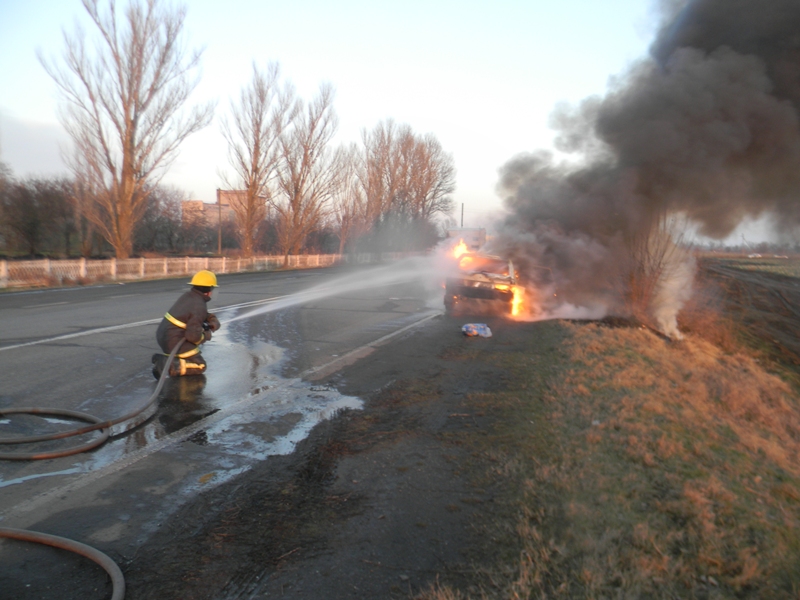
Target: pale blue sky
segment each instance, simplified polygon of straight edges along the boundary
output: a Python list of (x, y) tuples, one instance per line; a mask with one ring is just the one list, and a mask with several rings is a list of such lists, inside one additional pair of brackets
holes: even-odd
[[(340, 120), (338, 141), (357, 141), (363, 128), (370, 129), (386, 117), (409, 125), (418, 133), (433, 133), (454, 157), (457, 170), (456, 219), (464, 203), (464, 226), (481, 226), (501, 203), (494, 192), (499, 167), (516, 154), (550, 146), (553, 134), (548, 125), (549, 115), (558, 101), (577, 102), (590, 95), (604, 93), (609, 77), (622, 73), (630, 63), (644, 56), (655, 32), (656, 18), (652, 0), (532, 0), (379, 2), (362, 0), (318, 1), (188, 0), (187, 36), (191, 47), (205, 46), (197, 99), (217, 98), (217, 117), (228, 110), (229, 102), (250, 79), (253, 60), (262, 66), (275, 59), (303, 97), (310, 98), (324, 80), (336, 87), (335, 107)], [(59, 159), (58, 138), (65, 139), (57, 120), (55, 86), (36, 59), (36, 50), (57, 59), (63, 47), (62, 28), (72, 31), (75, 18), (85, 19), (81, 0), (0, 0), (0, 160), (11, 166), (17, 176), (46, 175), (64, 171)], [(193, 198), (212, 202), (221, 183), (217, 173), (226, 167), (226, 149), (216, 120), (206, 130), (188, 139), (164, 181), (184, 188)]]

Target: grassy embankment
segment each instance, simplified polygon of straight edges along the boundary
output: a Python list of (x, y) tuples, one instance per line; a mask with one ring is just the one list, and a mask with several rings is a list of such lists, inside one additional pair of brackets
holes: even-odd
[(505, 510), (497, 511), (483, 524), (501, 547), (493, 564), (475, 565), (477, 583), (469, 593), (447, 587), (446, 580), (420, 597), (429, 600), (473, 598), (799, 598), (800, 586), (800, 415), (797, 390), (764, 368), (752, 350), (742, 347), (722, 318), (696, 310), (693, 329), (716, 341), (715, 345), (692, 333), (683, 341), (671, 342), (643, 328), (612, 327), (589, 323), (540, 323), (543, 335), (561, 339), (556, 353), (543, 352), (535, 335), (514, 352), (492, 353), (470, 350), (470, 359), (488, 361), (510, 373), (509, 387), (501, 393), (480, 393), (469, 396), (476, 410), (493, 414), (494, 428), (475, 432), (469, 441), (488, 468), (486, 479), (506, 481)]

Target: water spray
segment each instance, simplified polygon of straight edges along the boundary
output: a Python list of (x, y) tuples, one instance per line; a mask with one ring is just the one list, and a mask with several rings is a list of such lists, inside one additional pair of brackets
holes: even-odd
[[(403, 284), (418, 281), (425, 283), (434, 281), (438, 273), (435, 262), (429, 257), (414, 257), (388, 265), (374, 268), (341, 277), (293, 294), (278, 299), (256, 309), (226, 319), (226, 324), (253, 317), (313, 301), (345, 293), (369, 289), (379, 286)], [(224, 312), (224, 308), (216, 312)]]

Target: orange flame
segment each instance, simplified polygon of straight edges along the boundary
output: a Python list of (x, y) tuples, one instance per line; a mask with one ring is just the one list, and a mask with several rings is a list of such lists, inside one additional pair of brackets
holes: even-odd
[(462, 255), (468, 252), (468, 246), (464, 243), (463, 239), (460, 239), (458, 244), (453, 248), (453, 254), (454, 258), (458, 258)]
[(463, 256), (465, 257), (461, 258), (458, 264), (460, 268), (465, 270), (470, 268), (470, 264), (473, 263), (473, 258), (470, 256)]
[(524, 295), (525, 289), (521, 286), (512, 286), (513, 296), (511, 308), (511, 316), (519, 316), (522, 311), (524, 303)]

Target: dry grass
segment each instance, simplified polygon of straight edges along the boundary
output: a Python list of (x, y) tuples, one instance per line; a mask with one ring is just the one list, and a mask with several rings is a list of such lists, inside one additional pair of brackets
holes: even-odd
[(709, 281), (702, 271), (696, 276), (694, 293), (691, 298), (681, 310), (678, 317), (679, 329), (691, 337), (700, 337), (726, 353), (734, 354), (742, 352), (742, 344), (740, 338), (740, 329), (730, 316), (726, 315), (724, 308), (724, 293), (717, 284)]
[(727, 258), (719, 259), (724, 265), (747, 271), (758, 271), (772, 273), (789, 277), (800, 278), (800, 257), (793, 256), (782, 258), (773, 257), (751, 258), (742, 257), (736, 258)]
[[(645, 330), (611, 329), (589, 325), (575, 328), (567, 349), (574, 364), (556, 389), (552, 399), (562, 431), (571, 432), (560, 467), (537, 468), (530, 490), (551, 486), (559, 490), (567, 524), (560, 552), (547, 552), (536, 535), (528, 534), (524, 556), (553, 557), (550, 578), (541, 575), (543, 561), (520, 566), (519, 597), (527, 597), (529, 593), (575, 597), (604, 597), (618, 590), (635, 596), (670, 597), (748, 596), (769, 598), (796, 597), (800, 576), (799, 536), (800, 418), (793, 392), (783, 381), (765, 371), (746, 354), (723, 354), (718, 348), (696, 337), (677, 344), (666, 342)], [(528, 530), (549, 529), (546, 520), (527, 517), (522, 526)], [(542, 502), (533, 491), (528, 498), (534, 506)]]
[(446, 585), (442, 585), (438, 582), (425, 591), (421, 594), (415, 597), (418, 600), (466, 600), (467, 597), (457, 590), (452, 589)]
[[(498, 565), (482, 566), (487, 582), (470, 598), (799, 598), (800, 586), (800, 409), (792, 388), (744, 353), (729, 351), (736, 346), (730, 338), (728, 352), (692, 334), (681, 342), (669, 342), (646, 329), (612, 328), (594, 324), (562, 324), (568, 333), (560, 349), (566, 367), (543, 380), (532, 352), (495, 358), (514, 373), (515, 388), (501, 394), (473, 394), (475, 404), (502, 412), (502, 424), (482, 441), (492, 478), (502, 478), (516, 495), (517, 523), (495, 523), (498, 531), (506, 530), (518, 549), (511, 564), (506, 556)], [(426, 600), (449, 600), (461, 597), (446, 586), (436, 586), (418, 598)]]

